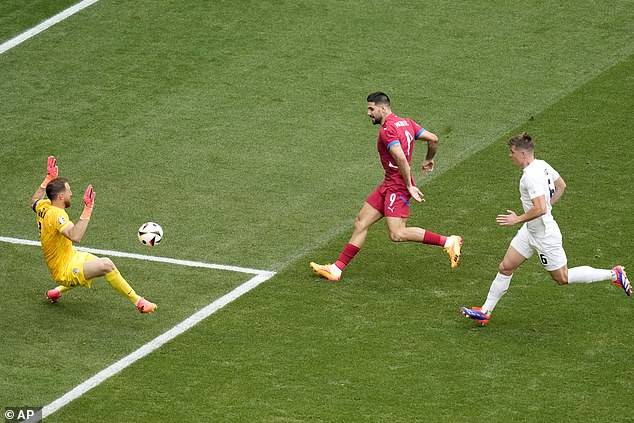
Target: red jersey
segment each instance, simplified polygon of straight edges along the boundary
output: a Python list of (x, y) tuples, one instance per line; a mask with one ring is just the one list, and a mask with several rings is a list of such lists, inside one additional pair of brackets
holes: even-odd
[(399, 143), (407, 159), (410, 164), (414, 147), (414, 141), (426, 130), (410, 119), (398, 117), (393, 112), (385, 118), (385, 122), (381, 127), (378, 137), (377, 147), (382, 165), (385, 170), (385, 177), (384, 184), (389, 187), (394, 187), (401, 186), (406, 189), (407, 185), (404, 180), (398, 167), (393, 161), (394, 160), (389, 150), (395, 143)]

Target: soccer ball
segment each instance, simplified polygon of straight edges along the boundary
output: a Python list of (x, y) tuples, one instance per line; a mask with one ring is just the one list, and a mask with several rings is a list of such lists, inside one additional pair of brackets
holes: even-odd
[(153, 246), (157, 245), (161, 242), (163, 235), (163, 231), (160, 225), (154, 222), (146, 222), (139, 228), (138, 233), (138, 238), (141, 243), (145, 245)]

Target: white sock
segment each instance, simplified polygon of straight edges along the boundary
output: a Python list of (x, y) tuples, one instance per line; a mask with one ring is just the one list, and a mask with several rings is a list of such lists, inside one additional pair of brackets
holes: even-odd
[(612, 280), (614, 279), (614, 274), (612, 270), (596, 269), (589, 266), (579, 266), (568, 270), (568, 283), (590, 283), (599, 281)]
[(336, 264), (332, 264), (330, 267), (330, 269), (331, 273), (337, 276), (341, 275), (342, 274), (342, 270), (337, 267)]
[(511, 281), (512, 275), (508, 276), (502, 274), (498, 272), (494, 280), (491, 285), (489, 293), (485, 302), (482, 308), (482, 312), (486, 314), (491, 314), (497, 303), (506, 292), (507, 291)]
[(451, 236), (447, 236), (449, 237), (446, 237), (446, 240), (443, 248), (446, 248), (450, 246), (454, 241), (454, 240)]

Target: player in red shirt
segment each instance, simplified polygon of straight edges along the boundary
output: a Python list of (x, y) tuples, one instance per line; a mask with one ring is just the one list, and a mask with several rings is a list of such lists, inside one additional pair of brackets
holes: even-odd
[(398, 117), (391, 110), (389, 97), (385, 93), (376, 92), (368, 95), (368, 115), (375, 125), (381, 124), (377, 146), (381, 162), (385, 171), (385, 178), (382, 184), (369, 195), (356, 218), (352, 235), (336, 263), (323, 265), (311, 262), (310, 266), (316, 273), (325, 278), (334, 281), (340, 280), (342, 272), (352, 259), (361, 249), (365, 241), (369, 227), (385, 216), (391, 240), (395, 242), (409, 241), (442, 246), (449, 254), (452, 268), (457, 267), (461, 254), (462, 238), (456, 235), (443, 236), (418, 227), (407, 227), (406, 223), (410, 210), (410, 199), (414, 198), (418, 202), (424, 201), (422, 192), (416, 187), (410, 168), (415, 139), (427, 142), (428, 150), (422, 165), (423, 175), (434, 169), (434, 159), (438, 146), (438, 137), (433, 133), (424, 129), (411, 119)]

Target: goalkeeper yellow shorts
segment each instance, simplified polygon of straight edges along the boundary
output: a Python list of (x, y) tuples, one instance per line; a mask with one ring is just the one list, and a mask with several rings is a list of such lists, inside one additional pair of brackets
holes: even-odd
[(92, 279), (87, 280), (84, 275), (83, 264), (87, 261), (97, 259), (95, 255), (86, 252), (76, 251), (75, 252), (64, 271), (61, 278), (56, 281), (64, 286), (71, 287), (75, 287), (79, 286), (89, 288), (91, 287)]

